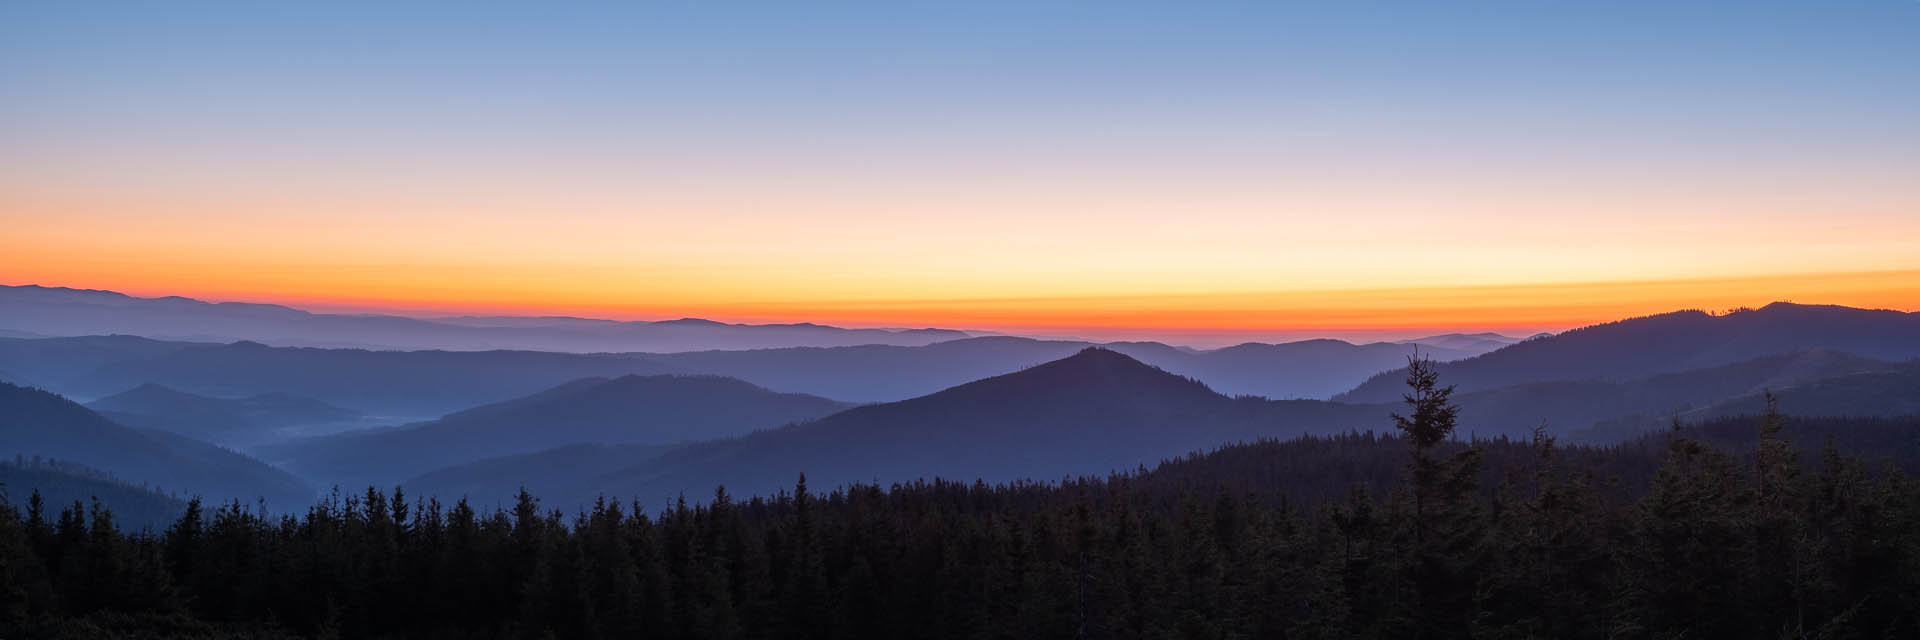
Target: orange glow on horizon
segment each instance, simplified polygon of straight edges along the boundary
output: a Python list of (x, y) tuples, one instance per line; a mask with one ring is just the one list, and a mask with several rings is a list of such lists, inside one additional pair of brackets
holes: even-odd
[[(1716, 311), (1780, 301), (1920, 311), (1920, 270), (1639, 281), (1118, 296), (887, 300), (627, 303), (565, 290), (511, 297), (462, 297), (457, 287), (406, 289), (413, 296), (337, 295), (352, 286), (331, 287), (319, 282), (277, 290), (221, 289), (215, 280), (175, 282), (132, 275), (9, 283), (108, 289), (139, 296), (182, 295), (206, 300), (275, 303), (322, 312), (373, 312), (420, 316), (479, 314), (579, 316), (625, 320), (655, 320), (689, 317), (748, 323), (812, 322), (852, 327), (934, 327), (1115, 339), (1185, 336), (1189, 342), (1231, 342), (1245, 336), (1395, 336), (1455, 330), (1524, 332), (1555, 331), (1625, 318), (1685, 309)], [(394, 291), (373, 285), (367, 290)]]

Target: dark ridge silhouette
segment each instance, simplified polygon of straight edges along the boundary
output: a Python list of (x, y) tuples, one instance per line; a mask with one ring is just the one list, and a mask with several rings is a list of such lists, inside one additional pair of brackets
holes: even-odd
[[(101, 335), (65, 338), (0, 338), (0, 369), (9, 372), (8, 380), (17, 384), (29, 382), (63, 393), (72, 393), (77, 386), (86, 386), (86, 376), (109, 364), (153, 359), (196, 346), (211, 346), (194, 343), (162, 341), (123, 335)], [(123, 385), (120, 390), (133, 385)]]
[[(1396, 341), (1400, 343), (1415, 343), (1445, 349), (1469, 351), (1480, 353), (1489, 352), (1523, 340), (1490, 332), (1469, 334), (1455, 333), (1430, 336), (1410, 340)], [(1551, 334), (1536, 334), (1537, 337)]]
[[(1718, 316), (1698, 311), (1683, 311), (1601, 324), (1523, 342), (1473, 358), (1440, 365), (1441, 378), (1465, 392), (1529, 383), (1575, 380), (1621, 381), (1660, 374), (1713, 367), (1795, 350), (1824, 348), (1873, 359), (1896, 361), (1920, 357), (1920, 314), (1830, 306), (1814, 306), (1777, 302), (1756, 310), (1742, 310)], [(1398, 399), (1401, 370), (1379, 374), (1334, 400), (1359, 403), (1393, 402)]]
[[(1890, 371), (1899, 365), (1824, 349), (1816, 349), (1762, 357), (1719, 367), (1659, 375), (1620, 382), (1589, 380), (1541, 382), (1456, 394), (1462, 428), (1480, 436), (1526, 437), (1534, 427), (1545, 426), (1549, 434), (1565, 436), (1604, 422), (1626, 422), (1645, 427), (1637, 430), (1616, 430), (1604, 439), (1582, 436), (1584, 442), (1616, 442), (1634, 437), (1647, 428), (1663, 428), (1675, 418), (1695, 419), (1700, 409), (1739, 398), (1757, 398), (1762, 391), (1867, 372)], [(1900, 415), (1880, 407), (1863, 405), (1857, 413), (1834, 413), (1835, 406), (1795, 405), (1790, 412), (1797, 415)], [(1748, 403), (1742, 410), (1755, 413), (1760, 407)]]
[(1630, 416), (1600, 422), (1569, 434), (1569, 440), (1579, 442), (1611, 442), (1662, 429), (1676, 419), (1688, 422), (1720, 420), (1740, 416), (1761, 414), (1766, 408), (1766, 394), (1771, 393), (1776, 399), (1780, 410), (1788, 415), (1812, 418), (1884, 418), (1920, 415), (1920, 362), (1909, 362), (1901, 365), (1890, 365), (1801, 380), (1776, 380), (1739, 394), (1731, 394), (1713, 402), (1670, 413), (1648, 417)]
[(407, 480), (403, 484), (406, 490), (417, 495), (437, 496), (444, 502), (465, 498), (481, 505), (508, 505), (522, 489), (535, 495), (556, 496), (578, 496), (592, 488), (600, 477), (653, 460), (683, 445), (632, 445), (581, 444), (559, 447), (538, 452), (487, 459), (428, 472)]
[[(153, 381), (184, 392), (221, 397), (240, 397), (272, 392), (293, 393), (398, 421), (427, 419), (470, 407), (515, 398), (581, 377), (671, 373), (724, 375), (775, 389), (857, 401), (890, 401), (919, 396), (973, 380), (1065, 357), (1090, 345), (1080, 342), (991, 337), (949, 341), (920, 347), (871, 346), (694, 352), (671, 354), (573, 354), (514, 351), (473, 352), (360, 350), (270, 347), (252, 341), (223, 345), (83, 338), (24, 341), (0, 339), (0, 367), (77, 398), (93, 399)], [(1330, 340), (1313, 340), (1274, 345), (1250, 344), (1210, 351), (1182, 349), (1156, 343), (1118, 343), (1107, 346), (1178, 374), (1200, 377), (1222, 393), (1260, 395), (1277, 398), (1321, 397), (1400, 364), (1416, 349), (1439, 360), (1473, 354), (1423, 346), (1387, 343), (1356, 345)]]
[(1318, 401), (1277, 401), (1223, 396), (1192, 379), (1174, 375), (1107, 348), (1087, 348), (1067, 358), (1012, 373), (976, 381), (912, 400), (859, 407), (808, 423), (760, 432), (736, 440), (692, 445), (606, 477), (568, 498), (585, 499), (597, 493), (632, 495), (649, 502), (722, 484), (741, 492), (770, 492), (804, 472), (824, 486), (877, 480), (884, 483), (919, 477), (983, 478), (990, 481), (1092, 474), (1129, 469), (1181, 452), (1212, 448), (1229, 442), (1288, 437), (1314, 430), (1343, 430), (1366, 426), (1377, 417), (1373, 408), (1341, 406)]
[(0, 457), (39, 456), (107, 470), (126, 481), (148, 485), (178, 495), (202, 495), (213, 501), (237, 499), (250, 504), (261, 498), (280, 508), (290, 508), (313, 499), (312, 490), (295, 478), (258, 460), (197, 440), (161, 431), (139, 431), (113, 422), (56, 394), (0, 383)]
[(172, 339), (219, 342), (254, 340), (278, 345), (359, 348), (480, 350), (513, 349), (573, 352), (670, 352), (694, 350), (883, 344), (917, 345), (968, 337), (966, 332), (942, 329), (850, 329), (812, 324), (745, 325), (690, 319), (662, 322), (626, 322), (573, 318), (523, 318), (463, 317), (427, 319), (371, 314), (317, 314), (275, 304), (208, 303), (184, 297), (138, 298), (115, 292), (26, 285), (0, 287), (0, 325), (23, 333), (58, 336), (125, 333)]
[[(766, 481), (779, 482), (780, 469), (847, 481), (913, 476), (922, 464), (946, 477), (1048, 478), (1060, 473), (1094, 473), (1245, 439), (1295, 434), (1330, 434), (1390, 422), (1390, 414), (1406, 410), (1399, 404), (1364, 405), (1222, 397), (1194, 381), (1174, 376), (1107, 349), (1090, 349), (1061, 361), (972, 383), (918, 399), (853, 409), (818, 421), (725, 442), (698, 443), (634, 466), (622, 477), (640, 479), (646, 491), (671, 493), (678, 486), (707, 482), (736, 484), (768, 469)], [(1787, 385), (1899, 368), (1895, 365), (1823, 349), (1767, 357), (1727, 366), (1613, 383), (1593, 381), (1531, 384), (1457, 395), (1462, 436), (1528, 438), (1537, 426), (1551, 435), (1586, 434), (1593, 425), (1632, 419), (1639, 428), (1607, 432), (1604, 438), (1580, 435), (1581, 442), (1619, 443), (1715, 404)], [(621, 492), (619, 483), (597, 478), (618, 470), (620, 457), (604, 452), (582, 458), (592, 462), (568, 469), (556, 462), (566, 456), (551, 451), (490, 461), (489, 466), (427, 474), (427, 491), (452, 489), (498, 501), (524, 484), (577, 503), (603, 491)], [(1801, 415), (1901, 415), (1899, 387), (1883, 393), (1889, 402), (1841, 412), (1811, 404), (1789, 403)]]
[(395, 428), (366, 430), (263, 447), (262, 452), (271, 459), (284, 460), (288, 469), (327, 484), (390, 484), (429, 470), (496, 457), (528, 453), (571, 444), (637, 444), (662, 445), (729, 437), (831, 414), (852, 405), (816, 396), (774, 392), (736, 379), (708, 376), (627, 376), (576, 380), (530, 396), (450, 414), (438, 420)]
[[(1769, 388), (1777, 396), (1781, 412), (1799, 416), (1878, 417), (1920, 414), (1920, 366), (1911, 363), (1898, 369), (1878, 371), (1866, 371), (1788, 386)], [(1750, 393), (1738, 398), (1723, 401), (1685, 417), (1704, 419), (1757, 413), (1764, 408), (1765, 401), (1760, 393)]]
[(154, 383), (147, 383), (133, 389), (88, 403), (88, 407), (122, 424), (139, 428), (163, 430), (217, 443), (231, 444), (237, 441), (258, 441), (271, 438), (273, 430), (292, 426), (350, 423), (362, 417), (359, 413), (306, 397), (283, 393), (266, 393), (238, 399), (216, 398), (182, 392)]
[(222, 345), (195, 345), (152, 358), (131, 358), (105, 363), (72, 386), (83, 394), (116, 392), (148, 381), (159, 381), (175, 389), (197, 394), (235, 397), (280, 391), (314, 398), (331, 404), (355, 408), (375, 416), (417, 420), (438, 417), (448, 412), (519, 397), (581, 377), (667, 373), (663, 366), (632, 355), (551, 353), (520, 351), (467, 352), (455, 351), (388, 351), (271, 347), (251, 341)]

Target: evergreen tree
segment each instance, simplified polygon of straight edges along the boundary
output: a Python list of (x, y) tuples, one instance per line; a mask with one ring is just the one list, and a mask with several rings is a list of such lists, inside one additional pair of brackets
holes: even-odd
[(1411, 530), (1409, 554), (1410, 591), (1408, 635), (1424, 638), (1466, 637), (1480, 616), (1479, 581), (1488, 559), (1484, 529), (1473, 493), (1482, 465), (1481, 450), (1473, 446), (1444, 459), (1434, 456), (1434, 448), (1454, 435), (1459, 408), (1451, 402), (1452, 386), (1439, 387), (1437, 367), (1430, 359), (1410, 357), (1406, 382), (1411, 390), (1403, 396), (1412, 416), (1391, 415), (1397, 429), (1403, 434), (1410, 447), (1412, 513), (1407, 524)]

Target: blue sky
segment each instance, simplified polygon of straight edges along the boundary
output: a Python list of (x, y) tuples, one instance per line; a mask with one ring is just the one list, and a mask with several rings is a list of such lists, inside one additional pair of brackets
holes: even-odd
[[(1920, 191), (1920, 1), (1829, 2), (685, 3), (396, 3), (6, 2), (0, 19), (0, 204), (18, 279), (209, 296), (443, 303), (513, 300), (529, 305), (630, 306), (639, 314), (739, 303), (735, 317), (810, 317), (933, 300), (1048, 299), (1693, 279), (1915, 270)], [(478, 272), (487, 285), (451, 281)]]

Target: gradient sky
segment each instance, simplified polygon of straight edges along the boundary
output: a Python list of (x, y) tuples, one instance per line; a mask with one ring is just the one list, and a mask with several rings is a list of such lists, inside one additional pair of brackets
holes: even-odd
[(1104, 336), (1390, 334), (1450, 328), (1549, 329), (1685, 307), (1755, 306), (1777, 299), (1920, 310), (1920, 1), (1795, 2), (701, 3), (545, 6), (552, 3), (13, 2), (0, 7), (0, 280), (344, 309), (533, 313), (982, 328)]

